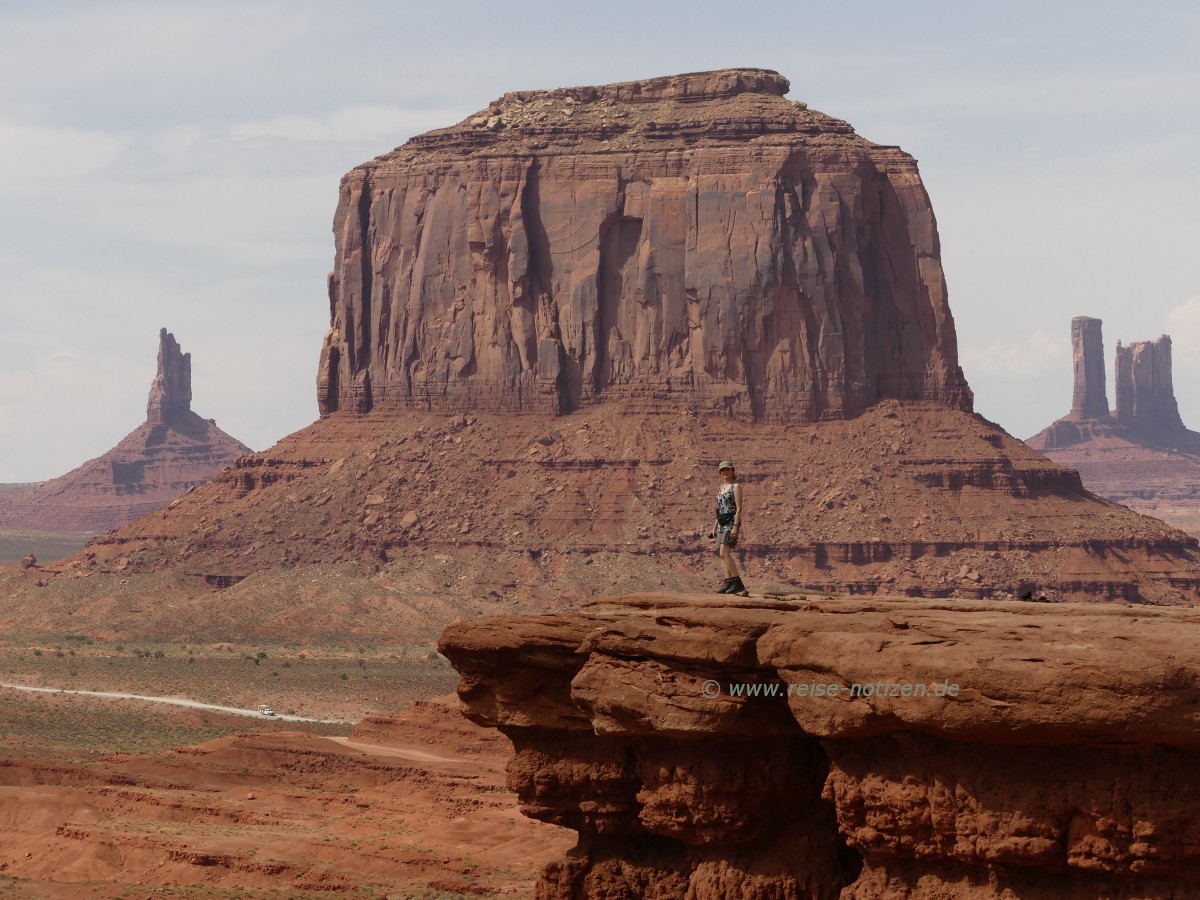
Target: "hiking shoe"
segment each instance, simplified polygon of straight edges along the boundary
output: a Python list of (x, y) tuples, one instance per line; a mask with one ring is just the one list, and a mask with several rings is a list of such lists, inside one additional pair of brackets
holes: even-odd
[(725, 594), (731, 592), (734, 584), (737, 579), (731, 578), (726, 578), (722, 587), (718, 588), (716, 592), (720, 594)]
[(731, 584), (725, 592), (731, 594), (737, 594), (748, 593), (748, 592), (741, 579), (739, 576), (731, 580)]

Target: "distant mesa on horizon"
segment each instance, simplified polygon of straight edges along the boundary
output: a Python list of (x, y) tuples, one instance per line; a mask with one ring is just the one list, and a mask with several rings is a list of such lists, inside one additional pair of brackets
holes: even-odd
[(1114, 356), (1115, 410), (1110, 409), (1107, 395), (1101, 319), (1078, 316), (1072, 320), (1074, 376), (1072, 411), (1025, 442), (1055, 461), (1078, 470), (1085, 487), (1104, 497), (1165, 521), (1200, 536), (1200, 434), (1187, 428), (1181, 419), (1173, 387), (1171, 338), (1165, 334), (1152, 341), (1117, 342)]
[(49, 532), (102, 532), (119, 527), (165, 505), (192, 488), (206, 483), (241, 456), (252, 450), (217, 427), (214, 421), (202, 418), (191, 409), (191, 355), (183, 352), (175, 337), (164, 328), (160, 330), (156, 373), (148, 396), (146, 421), (103, 455), (58, 478), (23, 489), (0, 492), (0, 529)]

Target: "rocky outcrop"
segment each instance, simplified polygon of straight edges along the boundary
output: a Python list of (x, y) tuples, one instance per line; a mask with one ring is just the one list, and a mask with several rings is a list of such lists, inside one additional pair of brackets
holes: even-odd
[(187, 571), (250, 576), (283, 568), (341, 563), (365, 564), (403, 593), (426, 584), (434, 612), (449, 604), (474, 615), (506, 602), (537, 610), (572, 598), (654, 585), (680, 590), (702, 590), (717, 576), (708, 530), (717, 486), (714, 468), (720, 458), (736, 459), (748, 510), (740, 553), (751, 585), (786, 584), (855, 592), (1011, 598), (1021, 596), (1191, 604), (1200, 596), (1200, 553), (1194, 538), (1084, 492), (1076, 474), (1051, 462), (975, 414), (886, 400), (852, 420), (781, 426), (663, 411), (639, 414), (601, 403), (566, 417), (422, 414), (330, 415), (262, 454), (245, 457), (216, 480), (165, 509), (92, 543), (78, 571), (156, 572), (183, 565)]
[(1095, 385), (1103, 386), (1103, 377), (1095, 375), (1098, 354), (1102, 354), (1099, 319), (1077, 318), (1072, 321), (1072, 337), (1075, 354), (1075, 390), (1071, 412), (1026, 441), (1052, 459), (1079, 471), (1084, 486), (1101, 496), (1162, 519), (1195, 534), (1200, 534), (1200, 433), (1188, 430), (1181, 420), (1173, 388), (1171, 365), (1171, 340), (1166, 334), (1155, 340), (1116, 345), (1115, 362), (1116, 404), (1115, 416), (1109, 414), (1106, 400), (1101, 410)]
[(1118, 340), (1115, 352), (1116, 420), (1110, 415), (1105, 386), (1101, 319), (1077, 317), (1072, 320), (1072, 342), (1074, 362), (1074, 388), (1071, 412), (1027, 441), (1038, 450), (1062, 449), (1106, 439), (1169, 447), (1200, 447), (1200, 435), (1188, 431), (1181, 420), (1173, 388), (1170, 336), (1164, 335), (1153, 341), (1134, 342), (1125, 347)]
[(789, 898), (1024, 898), (1028, 900), (1182, 897), (1200, 893), (1200, 794), (1188, 773), (1200, 763), (1200, 677), (1189, 664), (1200, 630), (1197, 612), (1030, 604), (804, 597), (742, 601), (704, 596), (641, 595), (589, 604), (567, 614), (462, 621), (446, 629), (440, 648), (460, 672), (459, 694), (469, 718), (509, 735), (516, 753), (507, 778), (526, 816), (576, 829), (578, 847), (543, 871), (537, 894), (541, 899), (594, 897)]
[(318, 397), (322, 413), (392, 409), (563, 413), (600, 401), (685, 407), (773, 422), (851, 417), (883, 398), (932, 401), (953, 409), (970, 409), (972, 396), (960, 369), (933, 213), (912, 156), (858, 137), (847, 123), (783, 98), (789, 82), (774, 71), (739, 68), (595, 87), (509, 93), (458, 125), (416, 137), (398, 149), (356, 168), (343, 179), (335, 221), (336, 263), (329, 280), (331, 319), (319, 366)]
[(191, 414), (191, 355), (183, 353), (173, 335), (163, 328), (160, 333), (157, 374), (152, 384), (147, 404), (147, 423), (153, 425), (180, 423)]
[(1168, 441), (1172, 436), (1183, 437), (1186, 430), (1179, 413), (1173, 387), (1170, 336), (1162, 335), (1157, 340), (1136, 342), (1124, 347), (1118, 340), (1115, 356), (1115, 369), (1117, 389), (1117, 420), (1135, 433)]
[(215, 588), (327, 563), (363, 567), (401, 592), (425, 584), (428, 619), (515, 602), (529, 608), (645, 585), (696, 591), (715, 575), (708, 529), (717, 460), (737, 460), (751, 512), (739, 548), (751, 581), (870, 593), (1063, 598), (1189, 604), (1200, 598), (1200, 547), (1193, 538), (1089, 495), (1074, 472), (1055, 465), (970, 411), (970, 395), (958, 367), (933, 215), (911, 156), (860, 138), (843, 122), (784, 99), (786, 80), (765, 70), (733, 70), (606, 86), (506, 94), (482, 115), (418, 138), (346, 175), (335, 221), (338, 256), (330, 283), (332, 323), (321, 354), (321, 419), (263, 454), (246, 457), (210, 486), (93, 544), (69, 565), (72, 574), (120, 571), (123, 577), (183, 568)]
[(1102, 320), (1086, 317), (1077, 317), (1072, 320), (1072, 336), (1074, 383), (1072, 408), (1069, 417), (1076, 420), (1093, 418), (1106, 419), (1110, 416), (1106, 389), (1102, 335)]
[(0, 493), (0, 528), (55, 532), (100, 532), (115, 528), (159, 508), (209, 480), (250, 449), (191, 410), (191, 355), (182, 353), (173, 335), (163, 328), (159, 336), (158, 367), (147, 402), (147, 421), (121, 440), (112, 450), (63, 476), (22, 491)]

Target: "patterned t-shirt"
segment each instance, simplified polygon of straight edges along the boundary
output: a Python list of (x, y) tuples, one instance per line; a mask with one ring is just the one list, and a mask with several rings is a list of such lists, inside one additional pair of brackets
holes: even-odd
[(732, 524), (736, 512), (736, 504), (734, 494), (736, 482), (724, 484), (717, 494), (717, 516), (719, 524)]

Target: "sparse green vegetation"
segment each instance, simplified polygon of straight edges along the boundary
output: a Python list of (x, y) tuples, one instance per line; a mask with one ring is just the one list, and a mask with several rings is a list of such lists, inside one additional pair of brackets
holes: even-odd
[[(303, 651), (278, 647), (268, 652), (255, 647), (237, 647), (229, 644), (189, 645), (185, 654), (178, 643), (134, 647), (93, 640), (74, 642), (73, 655), (40, 647), (0, 645), (0, 681), (33, 686), (106, 691), (184, 698), (200, 702), (254, 709), (264, 703), (279, 708), (294, 708), (302, 716), (356, 720), (368, 712), (391, 713), (403, 710), (412, 698), (452, 692), (457, 678), (450, 665), (426, 644), (400, 648), (308, 647)], [(350, 667), (356, 674), (352, 680), (347, 672)], [(230, 652), (238, 654), (231, 666)]]
[[(247, 730), (248, 720), (261, 730), (258, 721), (226, 715), (199, 713), (183, 721), (177, 708), (159, 706), (137, 701), (116, 701), (73, 695), (49, 695), (7, 692), (0, 720), (0, 746), (28, 752), (35, 746), (50, 749), (81, 749), (100, 754), (120, 751), (144, 755), (154, 755), (178, 746), (190, 745)], [(308, 725), (307, 729), (326, 734), (347, 734), (347, 727)]]

